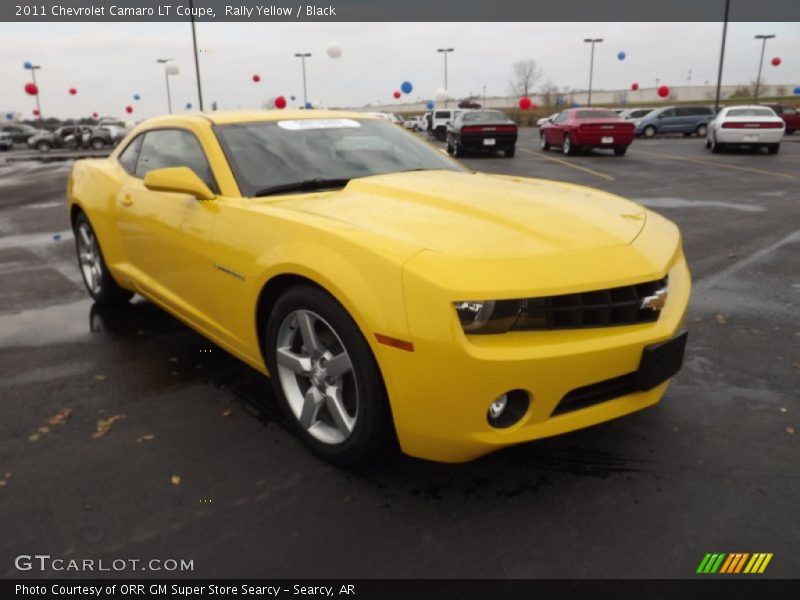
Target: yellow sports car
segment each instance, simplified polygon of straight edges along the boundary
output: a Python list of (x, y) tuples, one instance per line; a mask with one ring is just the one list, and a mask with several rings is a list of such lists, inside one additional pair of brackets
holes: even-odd
[(100, 305), (127, 302), (135, 291), (271, 378), (279, 403), (303, 440), (320, 456), (345, 466), (373, 457), (395, 436), (406, 454), (439, 461), (464, 462), (502, 447), (582, 428), (656, 404), (682, 363), (686, 336), (681, 330), (690, 292), (690, 279), (677, 227), (657, 214), (615, 195), (566, 183), (471, 172), (430, 145), (386, 121), (355, 113), (304, 110), (167, 116), (148, 120), (133, 130), (108, 159), (77, 161), (68, 182), (68, 210), (75, 233), (79, 264), (89, 293)]

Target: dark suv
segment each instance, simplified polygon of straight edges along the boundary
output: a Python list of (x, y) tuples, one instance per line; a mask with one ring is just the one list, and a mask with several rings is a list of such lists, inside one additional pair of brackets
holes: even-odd
[(80, 147), (83, 134), (88, 128), (80, 125), (62, 126), (53, 132), (42, 132), (29, 138), (27, 142), (28, 146), (44, 153), (48, 152), (53, 148), (70, 148), (75, 149)]
[(3, 125), (0, 129), (0, 131), (7, 133), (10, 135), (14, 143), (26, 143), (28, 139), (34, 135), (41, 133), (43, 131), (23, 123), (18, 124), (11, 124)]
[(0, 151), (5, 151), (10, 150), (13, 146), (13, 140), (10, 134), (4, 132), (0, 132)]

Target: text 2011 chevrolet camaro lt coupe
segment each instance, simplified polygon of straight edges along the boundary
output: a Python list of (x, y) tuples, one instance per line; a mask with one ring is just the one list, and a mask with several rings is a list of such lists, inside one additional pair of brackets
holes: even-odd
[(656, 403), (681, 365), (685, 341), (681, 328), (690, 292), (690, 279), (677, 227), (655, 213), (612, 194), (564, 183), (470, 172), (433, 147), (388, 122), (355, 113), (312, 111), (174, 115), (149, 120), (134, 129), (108, 159), (77, 161), (68, 182), (68, 204), (82, 273), (91, 296), (100, 304), (126, 302), (136, 291), (271, 378), (279, 403), (303, 440), (319, 455), (338, 464), (352, 464), (374, 456), (395, 434), (405, 453), (439, 461), (467, 461), (501, 447), (566, 432), (625, 415)]

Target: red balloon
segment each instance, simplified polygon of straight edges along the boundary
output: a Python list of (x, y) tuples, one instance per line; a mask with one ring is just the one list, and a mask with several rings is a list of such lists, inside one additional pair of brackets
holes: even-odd
[(33, 108), (32, 113), (34, 116), (39, 116), (40, 112), (38, 109), (34, 109)]
[(96, 119), (99, 116), (97, 112), (93, 112), (92, 115), (92, 117)]
[(532, 104), (532, 102), (529, 97), (521, 97), (518, 103), (519, 107), (519, 108), (523, 110), (527, 110), (531, 108)]
[(401, 96), (401, 92), (399, 91), (395, 91), (393, 92), (393, 96), (395, 99), (399, 99)]
[(670, 88), (667, 85), (663, 85), (658, 87), (657, 92), (659, 97), (665, 98), (669, 96), (670, 92)]
[(781, 62), (781, 58), (777, 57), (775, 57), (771, 60), (771, 64), (776, 67), (780, 65), (782, 61)]
[(631, 84), (631, 90), (636, 91), (639, 89), (639, 84), (635, 82)]
[(257, 82), (256, 83), (260, 82), (261, 79), (259, 75), (258, 74), (254, 74), (252, 77), (253, 82)]
[(274, 104), (277, 109), (283, 109), (285, 108), (287, 104), (286, 100), (284, 96), (277, 96), (274, 101)]
[(38, 94), (38, 88), (35, 84), (31, 83), (27, 83), (24, 88), (25, 92), (30, 95), (34, 95), (34, 96)]
[(70, 95), (76, 95), (77, 93), (77, 89), (75, 88), (70, 88), (68, 91)]
[(127, 106), (126, 105), (125, 110), (128, 114), (132, 114), (133, 110), (133, 107), (131, 106)]

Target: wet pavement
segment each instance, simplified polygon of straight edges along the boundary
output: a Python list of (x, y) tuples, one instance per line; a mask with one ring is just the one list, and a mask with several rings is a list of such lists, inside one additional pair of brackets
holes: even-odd
[(475, 169), (569, 181), (602, 188), (643, 202), (680, 224), (695, 285), (687, 326), (690, 332), (686, 364), (659, 405), (631, 416), (582, 431), (505, 450), (466, 465), (441, 465), (399, 456), (351, 473), (315, 460), (284, 427), (265, 378), (139, 297), (128, 307), (111, 311), (94, 308), (81, 285), (63, 201), (68, 164), (0, 164), (0, 576), (43, 576), (14, 570), (15, 555), (41, 553), (64, 558), (169, 558), (194, 560), (194, 577), (691, 577), (706, 552), (774, 552), (766, 576), (796, 576), (800, 567), (798, 385), (800, 374), (800, 270), (800, 139), (785, 143), (777, 156), (736, 152), (711, 156), (697, 139), (637, 141), (624, 159), (601, 153), (575, 157), (540, 152), (530, 131), (525, 131), (516, 158), (472, 157), (463, 161)]

